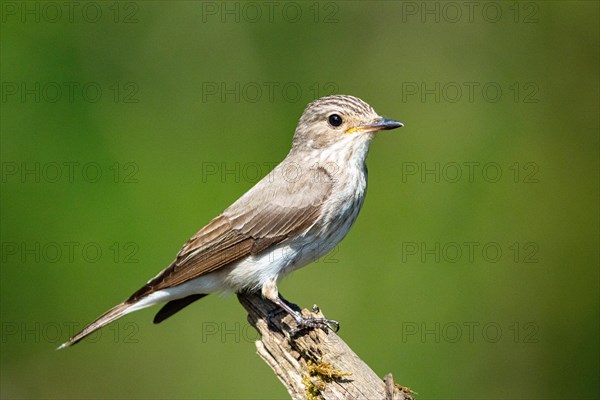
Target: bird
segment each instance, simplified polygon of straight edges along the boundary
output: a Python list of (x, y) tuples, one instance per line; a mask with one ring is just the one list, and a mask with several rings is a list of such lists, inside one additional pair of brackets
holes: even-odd
[(381, 117), (370, 105), (356, 97), (345, 95), (333, 95), (320, 98), (308, 104), (299, 120), (293, 137), (291, 149), (284, 160), (230, 206), (209, 222), (185, 243), (172, 263), (128, 298), (107, 311), (61, 345), (59, 349), (71, 346), (97, 330), (125, 315), (158, 304), (165, 303), (155, 316), (154, 323), (160, 323), (192, 303), (212, 293), (260, 293), (293, 317), (299, 326), (308, 328), (339, 329), (339, 324), (334, 320), (304, 316), (290, 307), (279, 295), (277, 283), (289, 273), (307, 265), (331, 251), (346, 235), (355, 221), (364, 202), (367, 186), (366, 160), (370, 144), (377, 132), (404, 127), (401, 122)]

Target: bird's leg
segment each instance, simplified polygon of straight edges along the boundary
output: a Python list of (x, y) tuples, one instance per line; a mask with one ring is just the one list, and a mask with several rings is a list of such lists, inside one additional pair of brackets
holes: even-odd
[[(334, 320), (323, 318), (318, 318), (312, 317), (308, 318), (304, 317), (301, 313), (293, 309), (279, 296), (276, 284), (273, 280), (262, 286), (262, 293), (264, 297), (270, 300), (293, 317), (298, 325), (299, 329), (292, 330), (292, 337), (294, 335), (303, 329), (310, 328), (321, 328), (326, 330), (329, 329), (335, 332), (339, 331), (339, 323)], [(318, 312), (318, 308), (315, 304), (313, 311)]]

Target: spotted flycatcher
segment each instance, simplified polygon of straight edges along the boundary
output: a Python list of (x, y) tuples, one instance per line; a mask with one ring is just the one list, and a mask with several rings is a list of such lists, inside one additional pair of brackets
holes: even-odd
[(346, 235), (356, 219), (366, 195), (367, 179), (366, 159), (370, 143), (376, 132), (403, 127), (402, 123), (380, 117), (372, 107), (356, 97), (338, 95), (321, 98), (309, 104), (301, 116), (293, 138), (292, 148), (284, 160), (252, 188), (199, 231), (185, 244), (171, 264), (128, 298), (105, 313), (58, 348), (64, 348), (76, 343), (88, 335), (126, 314), (160, 303), (166, 303), (155, 316), (154, 322), (159, 323), (193, 302), (211, 293), (220, 292), (258, 292), (293, 316), (301, 327), (322, 327), (337, 326), (337, 322), (320, 318), (305, 318), (281, 299), (278, 293), (277, 283), (287, 274), (312, 262), (331, 251)]

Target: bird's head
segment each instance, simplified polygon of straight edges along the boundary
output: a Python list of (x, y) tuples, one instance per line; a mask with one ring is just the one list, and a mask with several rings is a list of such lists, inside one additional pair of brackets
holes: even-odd
[(368, 144), (376, 132), (398, 128), (404, 125), (400, 122), (384, 118), (377, 114), (371, 106), (356, 97), (344, 95), (336, 95), (321, 98), (310, 103), (304, 111), (298, 123), (294, 137), (293, 148), (297, 150), (302, 149), (325, 149), (341, 142), (346, 143), (348, 147), (354, 147), (363, 144)]

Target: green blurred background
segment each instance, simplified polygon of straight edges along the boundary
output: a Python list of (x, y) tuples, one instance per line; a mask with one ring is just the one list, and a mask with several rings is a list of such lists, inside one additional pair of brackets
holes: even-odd
[(369, 195), (354, 229), (332, 254), (283, 281), (280, 290), (290, 300), (306, 307), (317, 302), (328, 316), (342, 321), (341, 337), (381, 376), (391, 371), (398, 382), (418, 392), (419, 399), (590, 399), (598, 397), (599, 286), (598, 144), (599, 68), (598, 2), (333, 2), (172, 2), (2, 2), (1, 234), (2, 244), (1, 295), (2, 338), (0, 391), (2, 398), (145, 398), (286, 398), (284, 388), (255, 353), (254, 334), (236, 297), (209, 296), (160, 326), (151, 323), (156, 307), (129, 315), (91, 339), (65, 351), (53, 351), (69, 334), (136, 290), (170, 262), (186, 239), (244, 192), (287, 154), (297, 120), (309, 100), (331, 93), (353, 94), (370, 103), (380, 114), (406, 123), (402, 130), (381, 134), (371, 146)]

